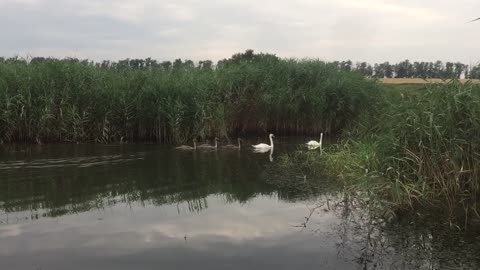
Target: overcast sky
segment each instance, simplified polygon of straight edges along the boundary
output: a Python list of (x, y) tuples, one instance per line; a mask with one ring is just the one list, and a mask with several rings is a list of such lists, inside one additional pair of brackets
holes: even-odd
[(0, 56), (43, 56), (87, 58), (95, 60), (150, 57), (160, 60), (172, 60), (176, 58), (199, 60), (206, 59), (217, 60), (250, 48), (258, 52), (268, 52), (283, 57), (307, 57), (325, 60), (341, 60), (346, 59), (369, 62), (410, 60), (426, 60), (461, 61), (468, 64), (480, 62), (480, 21), (465, 24), (470, 20), (480, 17), (480, 0), (270, 0), (86, 0), (0, 0)]

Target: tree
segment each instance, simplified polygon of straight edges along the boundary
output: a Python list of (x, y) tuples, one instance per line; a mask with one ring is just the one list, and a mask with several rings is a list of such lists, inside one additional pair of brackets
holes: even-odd
[(417, 78), (421, 78), (425, 79), (425, 78), (429, 77), (429, 63), (425, 62), (414, 62), (413, 67), (413, 77)]
[(191, 60), (185, 60), (184, 64), (183, 66), (184, 70), (190, 70), (195, 68), (195, 65), (193, 61)]
[(183, 63), (181, 59), (179, 58), (177, 59), (173, 62), (173, 67), (172, 65), (173, 70), (181, 70), (183, 65)]
[(442, 61), (436, 61), (433, 65), (432, 74), (433, 74), (432, 78), (444, 78), (444, 70)]
[(410, 60), (405, 60), (395, 65), (395, 77), (398, 78), (409, 78), (413, 77), (413, 65), (408, 61)]
[(377, 78), (383, 78), (385, 77), (385, 73), (384, 69), (383, 69), (381, 64), (379, 64), (375, 63), (373, 68), (374, 70), (374, 77)]
[(216, 64), (217, 69), (222, 68), (227, 64), (227, 59), (224, 59), (217, 61), (217, 66)]
[(156, 60), (154, 60), (150, 57), (146, 58), (144, 62), (145, 62), (145, 67), (149, 68), (153, 68), (158, 67), (158, 64)]
[(109, 68), (113, 65), (112, 64), (110, 61), (106, 60), (102, 61), (102, 62), (100, 66), (103, 68)]
[[(365, 62), (358, 63), (357, 61), (355, 70), (359, 72), (363, 75), (366, 76), (371, 76), (371, 72), (369, 72), (369, 65)], [(370, 68), (371, 70), (371, 67)]]
[(128, 59), (120, 60), (119, 60), (116, 66), (118, 68), (128, 68), (131, 66), (129, 65), (130, 59), (126, 58)]
[(232, 62), (236, 62), (236, 63), (244, 61), (252, 61), (254, 58), (254, 50), (250, 49), (248, 49), (243, 53), (237, 53), (233, 55), (232, 54), (231, 60)]
[(388, 62), (386, 62), (384, 63), (385, 77), (388, 78), (393, 78), (393, 74), (394, 70), (393, 66)]
[(229, 65), (234, 65), (242, 63), (264, 63), (277, 62), (280, 60), (276, 55), (270, 54), (258, 53), (260, 54), (255, 54), (253, 50), (246, 50), (245, 53), (238, 53), (234, 54), (231, 58), (227, 59), (224, 59), (217, 62), (217, 68), (222, 68)]
[(451, 62), (447, 62), (445, 66), (445, 70), (444, 71), (442, 79), (443, 78), (454, 78), (454, 63)]
[(163, 70), (167, 71), (171, 70), (172, 66), (172, 62), (168, 61), (164, 61), (159, 65), (161, 66)]
[(480, 79), (480, 64), (475, 66), (470, 70), (470, 74), (469, 78), (472, 79)]
[(351, 71), (352, 67), (352, 61), (348, 60), (349, 61), (343, 61), (340, 63), (340, 67), (342, 70)]
[(203, 61), (199, 61), (199, 67), (197, 68), (204, 70), (211, 70), (213, 67), (213, 62), (210, 60), (205, 60)]
[(373, 69), (371, 65), (369, 64), (368, 64), (366, 69), (366, 73), (368, 77), (372, 77), (373, 75)]
[(466, 65), (459, 62), (457, 62), (456, 64), (455, 62), (454, 69), (454, 74), (455, 78), (460, 79), (462, 74), (463, 74), (465, 70), (466, 72)]

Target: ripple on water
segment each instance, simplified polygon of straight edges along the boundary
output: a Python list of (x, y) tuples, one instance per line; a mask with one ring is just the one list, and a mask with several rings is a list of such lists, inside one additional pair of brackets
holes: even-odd
[(136, 160), (140, 160), (144, 159), (145, 153), (134, 153), (136, 154), (124, 155), (113, 155), (93, 156), (77, 157), (73, 158), (45, 159), (26, 160), (18, 161), (19, 160), (2, 162), (0, 164), (0, 170), (32, 169), (44, 169), (51, 168), (72, 167), (83, 168), (101, 165), (123, 163), (132, 161)]

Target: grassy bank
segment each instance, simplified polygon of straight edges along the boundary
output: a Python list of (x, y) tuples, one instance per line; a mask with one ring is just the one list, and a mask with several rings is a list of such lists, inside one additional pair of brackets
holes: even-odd
[(390, 214), (412, 218), (421, 216), (439, 223), (454, 225), (467, 230), (472, 224), (479, 225), (480, 218), (480, 85), (454, 81), (447, 84), (395, 87), (385, 86), (374, 113), (368, 112), (362, 113), (354, 124), (345, 129), (338, 144), (328, 145), (324, 152), (301, 150), (279, 157), (271, 170), (281, 172), (285, 179), (278, 177), (281, 185), (304, 185), (297, 176), (305, 175), (310, 179), (315, 177), (325, 179), (325, 174), (340, 180), (346, 192), (368, 201), (370, 206), (374, 205), (381, 214)]
[(444, 221), (467, 227), (470, 221), (479, 221), (480, 197), (480, 86), (468, 83), (463, 85), (457, 81), (444, 85), (428, 85), (421, 89), (398, 88), (386, 90), (383, 104), (377, 115), (363, 115), (359, 123), (340, 144), (331, 148), (323, 158), (324, 163), (330, 172), (336, 172), (347, 184), (379, 195), (396, 211), (415, 209), (434, 209), (444, 217)]
[(105, 65), (66, 59), (62, 60), (48, 59), (28, 63), (21, 60), (0, 62), (0, 140), (6, 143), (19, 142), (94, 142), (98, 143), (148, 141), (175, 143), (190, 141), (193, 137), (224, 137), (234, 134), (245, 134), (274, 132), (280, 134), (317, 134), (321, 131), (329, 133), (338, 133), (352, 122), (360, 112), (369, 109), (379, 90), (375, 83), (367, 81), (359, 73), (342, 70), (334, 65), (315, 60), (301, 60), (281, 59), (271, 55), (260, 54), (247, 57), (238, 55), (214, 69), (176, 61), (172, 66), (124, 65), (117, 63)]

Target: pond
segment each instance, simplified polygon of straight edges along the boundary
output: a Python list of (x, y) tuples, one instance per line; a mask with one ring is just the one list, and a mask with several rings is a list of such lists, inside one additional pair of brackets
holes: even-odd
[[(280, 139), (273, 153), (254, 154), (250, 149), (206, 151), (183, 151), (156, 145), (56, 145), (23, 147), (6, 145), (0, 154), (0, 269), (283, 269), (449, 269), (454, 268), (479, 269), (480, 239), (477, 235), (464, 235), (407, 222), (386, 224), (372, 218), (360, 203), (355, 202), (327, 179), (312, 179), (303, 175), (293, 175), (275, 170), (274, 164), (282, 153), (296, 149), (298, 140)], [(275, 179), (286, 175), (304, 189), (293, 189), (278, 185)]]

